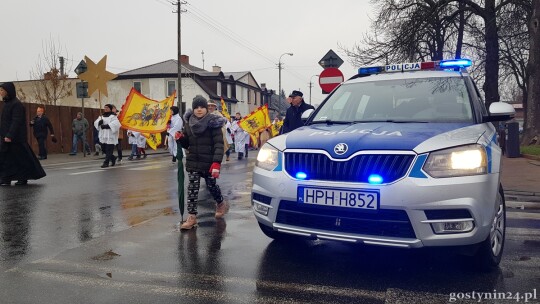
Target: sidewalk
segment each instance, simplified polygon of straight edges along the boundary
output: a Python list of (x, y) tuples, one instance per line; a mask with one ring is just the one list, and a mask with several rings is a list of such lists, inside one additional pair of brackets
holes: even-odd
[[(63, 153), (48, 154), (47, 159), (39, 161), (45, 168), (49, 165), (55, 165), (65, 163), (74, 163), (86, 161), (98, 161), (103, 162), (105, 155), (101, 155), (95, 156), (93, 151), (90, 155), (84, 156), (82, 152), (78, 151), (77, 155), (69, 155), (69, 152)], [(159, 148), (155, 151), (151, 149), (146, 149), (146, 152), (149, 158), (154, 155), (158, 155), (162, 156), (170, 153), (162, 148)], [(123, 150), (123, 157), (122, 161), (126, 162), (132, 150)], [(117, 152), (115, 148), (113, 155), (117, 156)]]
[(540, 202), (540, 161), (528, 159), (523, 157), (515, 158), (511, 158), (503, 157), (501, 181), (505, 192), (505, 196), (507, 200), (512, 200), (534, 202)]
[[(501, 181), (503, 185), (506, 199), (515, 201), (536, 202), (540, 202), (540, 161), (528, 159), (523, 157), (517, 158), (511, 158), (503, 157)], [(67, 153), (62, 153), (58, 154), (50, 154), (47, 160), (40, 161), (43, 166), (65, 163), (88, 161), (102, 161), (105, 157), (102, 155), (96, 156), (92, 155), (84, 157), (82, 153), (72, 156)], [(149, 157), (167, 154), (169, 153), (165, 150), (161, 148), (155, 151), (151, 149), (146, 150)], [(129, 155), (130, 151), (124, 149), (123, 153), (125, 160)], [(259, 151), (250, 151), (254, 155)]]

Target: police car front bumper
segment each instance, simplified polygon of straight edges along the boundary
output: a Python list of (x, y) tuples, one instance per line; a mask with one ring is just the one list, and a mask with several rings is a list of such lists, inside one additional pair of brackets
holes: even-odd
[[(496, 200), (499, 184), (499, 173), (448, 178), (415, 178), (407, 176), (391, 184), (377, 185), (358, 183), (319, 181), (303, 181), (292, 178), (283, 171), (269, 171), (256, 167), (253, 176), (252, 202), (254, 213), (259, 223), (281, 233), (287, 233), (313, 239), (329, 240), (406, 248), (417, 248), (427, 246), (456, 246), (480, 243), (488, 237), (493, 219), (498, 207)], [(360, 189), (378, 191), (380, 202), (376, 211), (353, 209), (346, 207), (315, 206), (298, 202), (298, 189), (303, 186), (340, 189)], [(457, 231), (440, 231), (441, 227), (448, 227)], [(459, 232), (459, 226), (464, 230)]]

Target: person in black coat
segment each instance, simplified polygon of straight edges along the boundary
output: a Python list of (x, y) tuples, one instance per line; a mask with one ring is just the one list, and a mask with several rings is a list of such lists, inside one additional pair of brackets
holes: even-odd
[(39, 159), (42, 160), (47, 159), (47, 152), (45, 143), (48, 136), (48, 132), (49, 130), (54, 142), (55, 140), (54, 136), (54, 131), (51, 123), (49, 119), (44, 114), (44, 108), (39, 105), (36, 111), (37, 115), (30, 122), (30, 124), (33, 128), (33, 133), (38, 142), (39, 152)]
[(0, 185), (11, 185), (11, 180), (17, 180), (16, 185), (26, 185), (29, 179), (38, 179), (46, 176), (46, 174), (32, 150), (28, 144), (27, 139), (27, 125), (25, 109), (22, 103), (16, 97), (16, 90), (14, 84), (9, 81), (0, 85), (0, 98), (4, 103), (4, 107), (1, 115), (0, 126)]
[(184, 118), (185, 122), (183, 132), (175, 132), (175, 138), (182, 147), (188, 150), (186, 158), (186, 170), (188, 173), (189, 182), (188, 189), (188, 201), (187, 208), (189, 215), (188, 219), (181, 225), (181, 229), (187, 230), (197, 226), (197, 210), (198, 194), (200, 186), (200, 177), (204, 178), (207, 186), (209, 190), (216, 202), (216, 208), (215, 217), (218, 219), (222, 218), (229, 208), (228, 203), (224, 200), (219, 187), (216, 182), (220, 172), (220, 168), (224, 153), (224, 146), (222, 128), (226, 122), (226, 118), (208, 113), (208, 102), (204, 97), (197, 95), (193, 100), (192, 106), (193, 110), (189, 110), (185, 113)]
[(288, 99), (290, 102), (291, 106), (287, 109), (285, 118), (279, 134), (285, 134), (294, 130), (304, 125), (304, 124), (301, 118), (303, 112), (309, 109), (314, 109), (314, 107), (305, 103), (303, 99), (303, 93), (295, 90), (290, 94)]

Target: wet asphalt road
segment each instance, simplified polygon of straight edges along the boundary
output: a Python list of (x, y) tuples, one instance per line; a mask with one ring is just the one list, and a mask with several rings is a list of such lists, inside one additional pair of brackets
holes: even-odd
[[(215, 220), (209, 194), (204, 189), (200, 195), (207, 200), (199, 206), (199, 226), (195, 231), (179, 232), (176, 225), (179, 220), (176, 191), (176, 172), (167, 155), (154, 155), (143, 161), (127, 162), (114, 168), (100, 169), (98, 161), (83, 159), (79, 162), (45, 166), (48, 176), (25, 187), (0, 187), (0, 303), (343, 303), (448, 303), (453, 293), (478, 292), (506, 292), (521, 296), (536, 291), (537, 300), (531, 299), (527, 303), (540, 303), (540, 218), (538, 210), (508, 210), (508, 226), (505, 253), (499, 270), (491, 273), (478, 273), (469, 269), (469, 265), (447, 250), (407, 250), (358, 246), (325, 241), (298, 241), (284, 244), (271, 241), (260, 232), (250, 207), (251, 170), (254, 164), (253, 156), (247, 161), (224, 163), (219, 183), (225, 196), (231, 203), (231, 211), (224, 220)], [(514, 300), (484, 300), (480, 303), (525, 303)], [(475, 301), (457, 303), (479, 303)]]

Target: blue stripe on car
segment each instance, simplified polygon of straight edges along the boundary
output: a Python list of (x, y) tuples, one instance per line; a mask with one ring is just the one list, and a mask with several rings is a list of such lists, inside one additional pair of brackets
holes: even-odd
[(492, 172), (492, 162), (493, 158), (492, 153), (492, 145), (497, 145), (497, 140), (496, 133), (494, 133), (490, 141), (486, 147), (487, 161), (488, 169), (487, 167), (487, 172), (490, 173)]
[(282, 166), (283, 152), (279, 151), (278, 151), (278, 164), (274, 169), (273, 171), (282, 171)]

